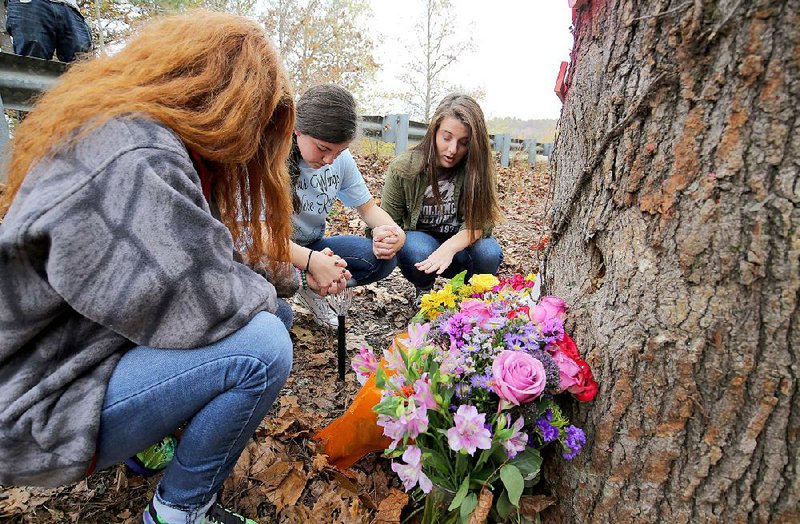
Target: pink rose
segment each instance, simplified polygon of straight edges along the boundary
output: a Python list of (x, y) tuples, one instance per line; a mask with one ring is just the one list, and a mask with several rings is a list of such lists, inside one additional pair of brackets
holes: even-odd
[(559, 368), (559, 389), (563, 391), (568, 391), (574, 395), (578, 400), (583, 402), (592, 400), (597, 395), (597, 384), (587, 363), (581, 358), (577, 356), (573, 358), (559, 348), (550, 354)]
[(542, 393), (546, 385), (546, 376), (544, 367), (540, 361), (526, 352), (518, 351), (504, 350), (495, 358), (492, 367), (495, 389), (499, 397), (516, 405), (534, 400)]
[(548, 320), (555, 317), (559, 317), (563, 319), (564, 314), (566, 310), (566, 304), (564, 300), (559, 297), (553, 296), (546, 296), (541, 298), (530, 314), (530, 317), (533, 322), (537, 324), (542, 324)]
[(559, 369), (559, 388), (561, 391), (565, 391), (578, 383), (577, 378), (580, 372), (580, 368), (573, 359), (560, 350), (556, 350), (552, 355), (553, 360), (557, 365)]

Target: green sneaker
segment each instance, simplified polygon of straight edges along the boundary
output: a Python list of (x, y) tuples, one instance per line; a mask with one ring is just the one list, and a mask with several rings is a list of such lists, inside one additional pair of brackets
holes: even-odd
[(166, 468), (173, 458), (178, 441), (174, 436), (168, 435), (161, 441), (151, 446), (125, 461), (126, 466), (135, 473), (145, 476), (151, 476)]
[[(200, 524), (258, 524), (257, 522), (242, 516), (222, 507), (219, 503), (214, 503), (203, 518), (201, 519)], [(143, 520), (144, 524), (171, 524), (159, 517), (151, 502), (147, 507), (143, 514)]]

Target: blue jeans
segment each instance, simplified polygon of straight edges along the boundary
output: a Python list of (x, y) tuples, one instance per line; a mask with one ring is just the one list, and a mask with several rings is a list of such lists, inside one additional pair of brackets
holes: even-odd
[(232, 470), (239, 456), (277, 397), (290, 372), (292, 361), (292, 344), (284, 324), (274, 315), (262, 311), (240, 330), (208, 346), (188, 350), (135, 347), (126, 353), (115, 368), (109, 383), (102, 410), (97, 448), (97, 467), (102, 469), (118, 463), (157, 442), (188, 420), (174, 456), (156, 490), (156, 498), (162, 503), (181, 512), (197, 512), (212, 500)]
[(321, 239), (305, 246), (318, 252), (327, 247), (347, 262), (347, 269), (351, 272), (353, 282), (348, 282), (348, 288), (352, 285), (360, 286), (379, 281), (385, 278), (393, 271), (397, 264), (397, 257), (387, 260), (381, 260), (376, 258), (372, 250), (372, 240), (364, 237), (349, 235), (340, 235)]
[[(434, 284), (436, 277), (436, 273), (428, 274), (415, 268), (415, 264), (424, 260), (439, 247), (447, 238), (438, 238), (426, 233), (418, 231), (406, 231), (406, 241), (403, 247), (397, 255), (398, 263), (402, 273), (412, 284), (421, 289), (430, 289)], [(479, 239), (469, 246), (455, 255), (451, 264), (444, 272), (442, 276), (451, 278), (462, 271), (467, 270), (467, 279), (474, 274), (496, 274), (503, 259), (502, 251), (497, 241), (492, 237)]]
[(64, 4), (45, 0), (8, 0), (6, 28), (12, 39), (15, 54), (50, 60), (55, 52), (61, 62), (73, 62), (78, 54), (91, 51), (91, 34), (85, 20), (78, 11)]

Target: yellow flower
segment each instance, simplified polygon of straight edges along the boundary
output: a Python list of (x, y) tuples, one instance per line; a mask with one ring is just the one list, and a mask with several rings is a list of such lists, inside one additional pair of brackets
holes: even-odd
[(439, 306), (439, 303), (434, 293), (429, 293), (421, 296), (421, 309), (426, 312)]
[(470, 277), (469, 283), (473, 288), (475, 293), (482, 293), (491, 289), (500, 283), (496, 276), (489, 274), (477, 274)]
[(455, 308), (456, 297), (452, 290), (452, 287), (448, 282), (440, 292), (437, 292), (437, 297), (440, 301), (441, 304), (446, 306), (450, 308)]
[(460, 297), (468, 297), (476, 293), (477, 291), (470, 285), (463, 285), (458, 289), (458, 293)]

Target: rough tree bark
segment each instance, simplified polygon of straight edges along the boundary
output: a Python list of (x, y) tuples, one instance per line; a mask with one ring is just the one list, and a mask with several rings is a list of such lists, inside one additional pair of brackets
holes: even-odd
[(573, 464), (556, 463), (547, 475), (560, 504), (545, 514), (545, 522), (800, 522), (800, 445), (800, 396), (798, 392), (800, 369), (800, 206), (800, 0), (589, 0), (577, 13), (570, 87), (561, 116), (553, 161), (552, 239), (542, 265), (547, 292), (565, 297), (571, 304), (572, 331), (602, 387), (593, 405), (579, 408), (576, 418), (587, 427), (590, 446)]

